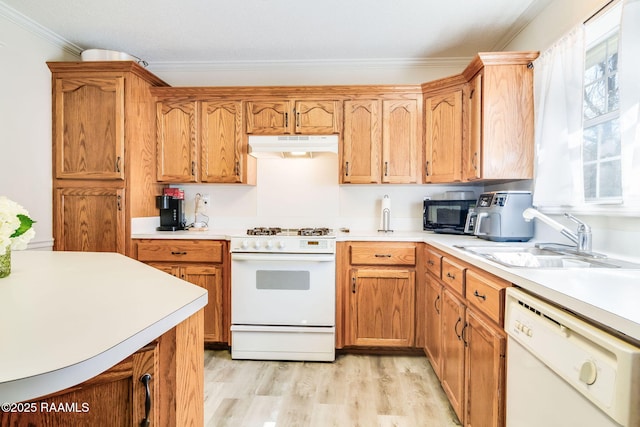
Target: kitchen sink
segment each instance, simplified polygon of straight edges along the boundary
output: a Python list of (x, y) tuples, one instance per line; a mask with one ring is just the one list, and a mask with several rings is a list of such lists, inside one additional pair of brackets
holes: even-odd
[(571, 252), (567, 250), (542, 248), (534, 246), (500, 245), (455, 245), (455, 247), (508, 267), (555, 269), (582, 268), (611, 268), (640, 269), (640, 264), (633, 263), (603, 256), (583, 255)]

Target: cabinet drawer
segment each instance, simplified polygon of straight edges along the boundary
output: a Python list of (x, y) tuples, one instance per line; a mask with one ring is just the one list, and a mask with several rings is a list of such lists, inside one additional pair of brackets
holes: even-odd
[(441, 279), (442, 261), (443, 255), (439, 253), (427, 246), (424, 251), (426, 266), (427, 271), (436, 277)]
[(350, 260), (351, 265), (400, 265), (413, 266), (416, 262), (416, 246), (412, 244), (390, 242), (385, 244), (373, 245), (369, 243), (360, 244), (356, 243), (351, 243)]
[(221, 263), (223, 258), (223, 247), (224, 243), (219, 241), (197, 240), (150, 240), (137, 242), (137, 260), (147, 262), (151, 261), (162, 262), (196, 262)]
[(456, 291), (459, 295), (464, 297), (465, 293), (464, 272), (467, 268), (459, 264), (446, 257), (442, 257), (442, 281), (451, 288)]
[(467, 270), (466, 275), (466, 297), (469, 303), (474, 307), (485, 314), (499, 325), (503, 324), (504, 289), (510, 286), (510, 283), (496, 277), (484, 274), (471, 270)]

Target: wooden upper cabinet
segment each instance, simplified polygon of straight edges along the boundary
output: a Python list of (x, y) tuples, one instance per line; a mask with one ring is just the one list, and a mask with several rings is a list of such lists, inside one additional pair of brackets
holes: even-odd
[(200, 178), (201, 182), (235, 183), (243, 181), (243, 156), (246, 152), (242, 127), (242, 103), (238, 101), (201, 101), (202, 128), (201, 133), (201, 159)]
[(295, 133), (304, 134), (335, 134), (340, 132), (340, 102), (332, 100), (325, 101), (319, 100), (310, 100), (308, 101), (300, 100), (295, 102)]
[(447, 93), (427, 97), (424, 103), (426, 132), (425, 139), (425, 157), (424, 182), (434, 183), (453, 182), (459, 182), (462, 177), (462, 153), (463, 119), (462, 111), (463, 99), (463, 92), (461, 88)]
[(464, 177), (465, 180), (474, 180), (482, 178), (481, 169), (482, 141), (482, 72), (479, 72), (469, 83), (469, 88), (467, 96), (468, 115), (467, 124), (468, 128), (467, 137), (464, 143), (463, 157)]
[(332, 134), (340, 132), (340, 102), (335, 100), (269, 100), (265, 101), (246, 101), (246, 130), (247, 134), (266, 135), (303, 134)]
[(284, 101), (246, 101), (246, 108), (247, 113), (246, 120), (246, 132), (249, 134), (272, 135), (292, 134), (292, 107), (291, 101), (286, 100)]
[(55, 155), (54, 178), (61, 179), (124, 180), (124, 140), (125, 136), (124, 125), (124, 76), (112, 77), (60, 77), (54, 79), (54, 151)]
[(198, 125), (196, 101), (173, 100), (166, 100), (157, 103), (157, 180), (163, 182), (197, 182), (197, 145), (198, 137), (197, 133)]
[(341, 183), (417, 183), (418, 147), (418, 101), (414, 99), (359, 99), (344, 101), (345, 124), (341, 166)]
[(417, 183), (418, 133), (418, 104), (416, 99), (405, 99), (401, 100), (382, 100), (382, 183)]
[(381, 129), (381, 100), (349, 100), (344, 102), (344, 130), (341, 169), (341, 182), (358, 184), (379, 183), (381, 178), (380, 169), (380, 159), (382, 142)]
[(465, 102), (468, 112), (465, 125), (468, 130), (463, 146), (463, 168), (465, 180), (484, 179), (531, 179), (533, 175), (534, 141), (533, 74), (532, 61), (538, 56), (538, 52), (497, 52), (478, 54), (463, 73), (469, 82), (465, 98)]

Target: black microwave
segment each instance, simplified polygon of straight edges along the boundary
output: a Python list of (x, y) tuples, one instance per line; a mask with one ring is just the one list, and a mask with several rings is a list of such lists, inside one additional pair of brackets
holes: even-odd
[(466, 220), (469, 209), (476, 207), (476, 200), (436, 200), (424, 199), (423, 206), (423, 230), (449, 234), (464, 234)]

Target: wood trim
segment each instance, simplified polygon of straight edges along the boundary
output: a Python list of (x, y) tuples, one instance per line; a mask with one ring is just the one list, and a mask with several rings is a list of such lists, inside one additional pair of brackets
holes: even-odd
[(183, 97), (190, 100), (213, 99), (219, 98), (252, 99), (268, 97), (276, 97), (283, 99), (308, 98), (312, 96), (316, 99), (334, 99), (338, 98), (347, 99), (356, 95), (365, 95), (370, 97), (377, 94), (390, 95), (397, 99), (399, 94), (412, 94), (417, 96), (422, 94), (422, 87), (418, 85), (324, 85), (320, 86), (236, 86), (214, 87), (158, 87), (150, 88), (150, 93), (158, 99), (173, 99)]
[(539, 52), (535, 51), (523, 51), (521, 52), (479, 52), (472, 60), (462, 73), (466, 80), (471, 80), (476, 73), (480, 71), (483, 67), (491, 65), (525, 65), (530, 63), (539, 56)]
[(163, 390), (163, 397), (159, 411), (159, 426), (187, 426), (202, 427), (204, 423), (204, 362), (204, 338), (203, 317), (204, 309), (196, 313), (160, 337), (159, 346), (159, 379), (161, 383), (159, 387)]
[(129, 72), (142, 78), (149, 83), (155, 86), (170, 86), (165, 82), (152, 73), (133, 61), (89, 61), (51, 62), (51, 61), (46, 63), (52, 73), (81, 73), (94, 72), (98, 73), (111, 72)]

